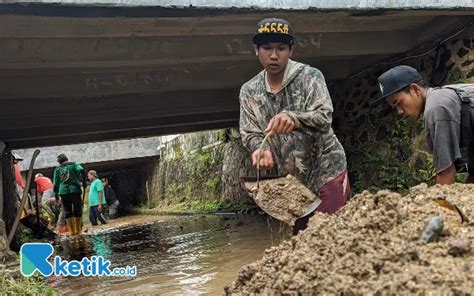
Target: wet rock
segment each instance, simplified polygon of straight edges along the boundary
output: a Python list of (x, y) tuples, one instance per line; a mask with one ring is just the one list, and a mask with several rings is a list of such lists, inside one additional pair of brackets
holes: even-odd
[(469, 53), (469, 50), (468, 50), (463, 47), (462, 47), (458, 50), (457, 55), (462, 58), (463, 57)]
[(443, 218), (439, 216), (435, 216), (425, 223), (425, 226), (421, 234), (420, 239), (421, 240), (427, 242), (434, 242), (438, 240), (439, 236), (442, 232), (444, 225), (444, 220)]
[(456, 257), (456, 256), (460, 256), (464, 254), (469, 253), (471, 249), (471, 242), (468, 240), (453, 240), (449, 242), (449, 247), (448, 254), (449, 254)]
[(250, 280), (257, 271), (258, 269), (258, 264), (254, 263), (250, 264), (249, 264), (242, 267), (239, 273), (238, 278), (239, 281), (245, 281)]
[(225, 285), (224, 288), (224, 295), (228, 296), (231, 295), (232, 295), (232, 289), (231, 285)]

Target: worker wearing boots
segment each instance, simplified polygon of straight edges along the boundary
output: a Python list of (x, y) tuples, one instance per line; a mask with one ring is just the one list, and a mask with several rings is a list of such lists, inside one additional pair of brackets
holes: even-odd
[(69, 162), (65, 154), (59, 154), (57, 159), (60, 166), (55, 169), (53, 178), (55, 198), (61, 198), (65, 214), (66, 223), (70, 231), (71, 235), (76, 235), (82, 232), (82, 205), (83, 207), (82, 193), (86, 186), (86, 177), (84, 168), (80, 164), (73, 162)]

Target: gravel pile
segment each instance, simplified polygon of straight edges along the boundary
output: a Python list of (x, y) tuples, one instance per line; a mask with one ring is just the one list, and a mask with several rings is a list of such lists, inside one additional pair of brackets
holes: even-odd
[[(262, 259), (243, 267), (233, 284), (225, 288), (226, 293), (288, 295), (319, 293), (324, 294), (362, 295), (380, 294), (422, 294), (465, 295), (474, 293), (474, 222), (474, 185), (457, 184), (449, 186), (435, 186), (428, 188), (425, 183), (410, 189), (410, 194), (403, 197), (396, 193), (380, 190), (376, 195), (367, 192), (354, 196), (346, 206), (334, 215), (316, 214), (310, 221), (306, 230), (277, 246), (266, 250)], [(440, 206), (435, 200), (445, 199), (456, 205), (470, 221), (462, 223), (460, 216), (456, 211)]]

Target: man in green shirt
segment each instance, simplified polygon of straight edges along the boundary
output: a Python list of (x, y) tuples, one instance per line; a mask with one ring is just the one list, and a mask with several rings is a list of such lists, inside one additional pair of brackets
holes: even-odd
[(67, 225), (72, 236), (78, 234), (82, 231), (82, 202), (83, 204), (82, 195), (82, 190), (86, 188), (86, 181), (85, 170), (80, 164), (73, 162), (69, 162), (67, 156), (63, 154), (57, 156), (57, 160), (60, 166), (55, 169), (53, 177), (54, 191), (56, 199), (61, 198)]
[(104, 193), (104, 189), (102, 181), (98, 177), (96, 170), (90, 170), (88, 173), (88, 178), (91, 183), (89, 193), (89, 204), (90, 208), (89, 213), (89, 218), (92, 225), (97, 225), (97, 218), (102, 224), (106, 224), (106, 221), (102, 215), (102, 211), (105, 207), (106, 201)]

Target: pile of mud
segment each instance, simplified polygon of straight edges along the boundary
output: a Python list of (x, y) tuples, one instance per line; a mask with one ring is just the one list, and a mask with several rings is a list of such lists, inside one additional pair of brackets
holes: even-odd
[[(379, 191), (376, 195), (367, 192), (354, 196), (346, 206), (334, 215), (317, 214), (310, 221), (306, 230), (279, 245), (266, 250), (263, 259), (243, 267), (234, 283), (224, 289), (227, 293), (289, 295), (316, 293), (327, 294), (359, 295), (372, 294), (471, 294), (474, 290), (474, 252), (471, 247), (474, 237), (474, 185), (457, 184), (449, 186), (435, 186), (428, 188), (424, 183), (410, 190), (410, 194), (404, 197), (388, 191)], [(426, 223), (438, 215), (443, 221), (443, 228), (438, 238), (432, 242), (427, 242), (420, 239)], [(459, 208), (471, 222), (462, 223), (458, 213), (440, 206), (435, 202), (440, 196), (447, 198)]]
[(288, 175), (285, 177), (264, 180), (260, 181), (259, 187), (256, 182), (246, 182), (245, 186), (253, 197), (256, 204), (268, 214), (277, 219), (291, 226), (293, 226), (298, 218), (302, 217), (314, 211), (321, 202), (319, 198), (301, 183), (293, 175)]

